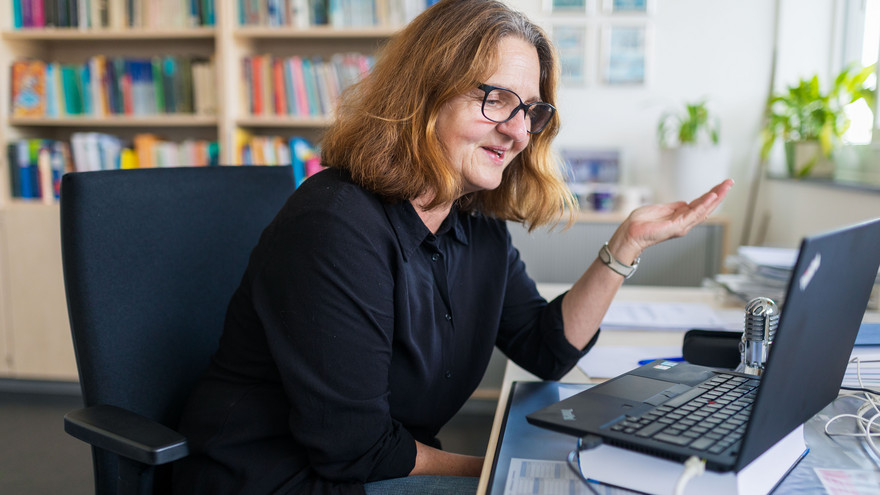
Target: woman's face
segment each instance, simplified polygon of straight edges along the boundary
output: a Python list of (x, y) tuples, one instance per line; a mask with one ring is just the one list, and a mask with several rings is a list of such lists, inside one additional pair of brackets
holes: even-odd
[[(453, 166), (461, 175), (463, 188), (462, 195), (477, 191), (497, 188), (500, 184), (504, 170), (511, 162), (528, 144), (529, 135), (526, 129), (524, 112), (520, 110), (512, 120), (498, 124), (487, 119), (482, 115), (481, 106), (485, 92), (475, 87), (472, 91), (456, 97), (441, 109), (437, 122), (437, 135)], [(500, 65), (497, 71), (481, 83), (513, 90), (526, 104), (540, 100), (540, 68), (536, 47), (517, 37), (505, 37), (498, 45), (498, 58)]]

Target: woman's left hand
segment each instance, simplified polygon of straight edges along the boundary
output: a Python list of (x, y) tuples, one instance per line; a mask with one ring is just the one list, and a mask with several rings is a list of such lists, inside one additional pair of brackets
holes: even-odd
[[(681, 202), (643, 206), (634, 210), (618, 228), (608, 242), (608, 247), (614, 257), (626, 264), (632, 264), (645, 248), (671, 238), (683, 236), (709, 216), (723, 200), (733, 185), (733, 181), (729, 179), (719, 184), (703, 195), (689, 203)], [(565, 336), (575, 348), (583, 349), (593, 338), (614, 296), (625, 279), (616, 272), (611, 270), (597, 257), (564, 297), (562, 307)]]
[(633, 211), (617, 230), (609, 242), (610, 251), (626, 262), (631, 262), (636, 258), (648, 247), (669, 239), (684, 236), (695, 226), (704, 221), (721, 203), (734, 183), (731, 179), (727, 179), (696, 199), (688, 203), (683, 201), (642, 206)]

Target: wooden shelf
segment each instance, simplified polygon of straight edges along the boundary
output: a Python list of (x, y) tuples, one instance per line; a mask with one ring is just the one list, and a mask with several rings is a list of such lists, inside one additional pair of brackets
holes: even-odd
[(105, 127), (109, 126), (116, 127), (213, 127), (218, 125), (218, 116), (165, 114), (152, 116), (136, 116), (116, 115), (104, 117), (79, 116), (55, 118), (42, 118), (11, 117), (9, 121), (10, 125), (19, 126), (46, 127)]
[(44, 203), (40, 198), (30, 199), (12, 198), (2, 204), (2, 209), (6, 211), (26, 211), (39, 210), (49, 208), (61, 211), (57, 200), (50, 203)]
[(333, 122), (334, 117), (322, 116), (308, 118), (280, 116), (262, 117), (254, 117), (241, 118), (236, 120), (236, 124), (241, 127), (276, 127), (299, 128), (320, 128), (327, 127)]
[(83, 30), (76, 28), (35, 28), (15, 30), (5, 30), (0, 33), (0, 38), (8, 40), (37, 41), (84, 41), (141, 40), (169, 40), (206, 39), (215, 37), (217, 30), (212, 26), (181, 29), (131, 29), (125, 30), (99, 29)]
[(307, 28), (248, 26), (236, 27), (233, 33), (234, 37), (241, 39), (256, 39), (260, 38), (271, 39), (287, 38), (304, 39), (323, 39), (327, 40), (346, 39), (381, 39), (390, 37), (397, 32), (399, 28), (379, 27), (347, 28), (335, 28), (328, 26), (319, 26)]

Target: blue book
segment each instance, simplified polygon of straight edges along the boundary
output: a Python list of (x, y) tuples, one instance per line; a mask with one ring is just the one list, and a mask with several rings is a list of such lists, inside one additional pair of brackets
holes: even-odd
[(82, 107), (81, 110), (84, 115), (94, 115), (94, 111), (92, 102), (91, 75), (90, 65), (87, 63), (77, 68), (80, 76), (78, 88), (81, 96)]
[[(21, 5), (22, 0), (13, 0), (12, 4), (13, 14), (13, 27), (20, 30), (23, 26), (22, 3)], [(26, 2), (30, 0), (24, 0)]]
[(52, 176), (53, 194), (56, 199), (60, 198), (60, 187), (61, 179), (66, 170), (65, 155), (65, 144), (61, 141), (50, 141), (50, 160)]
[(313, 116), (317, 116), (321, 114), (321, 108), (315, 84), (315, 73), (312, 62), (307, 58), (302, 58), (303, 76), (306, 89), (306, 93), (308, 101), (309, 109), (308, 115)]
[(294, 137), (289, 140), (290, 154), (294, 177), (295, 185), (298, 187), (306, 178), (306, 173), (305, 164), (313, 152), (311, 146), (307, 140), (301, 137)]
[(13, 197), (19, 197), (21, 189), (20, 182), (21, 172), (18, 163), (18, 142), (11, 142), (7, 144), (7, 157), (10, 173), (10, 192)]
[(214, 0), (202, 0), (202, 15), (201, 19), (202, 25), (207, 26), (215, 26), (215, 9)]
[(36, 180), (36, 160), (31, 165), (31, 141), (37, 140), (19, 140), (17, 143), (18, 150), (17, 161), (17, 165), (19, 169), (19, 186), (18, 197), (29, 199), (38, 197), (36, 190), (38, 183)]
[(46, 78), (45, 82), (46, 102), (46, 116), (55, 118), (59, 116), (59, 96), (57, 93), (57, 87), (55, 83), (56, 71), (58, 67), (56, 63), (46, 63)]
[(875, 346), (880, 345), (880, 323), (862, 323), (861, 325), (854, 345), (859, 346)]

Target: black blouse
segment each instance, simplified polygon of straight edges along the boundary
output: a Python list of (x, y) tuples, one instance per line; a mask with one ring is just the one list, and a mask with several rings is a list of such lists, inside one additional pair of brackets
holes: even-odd
[(453, 210), (435, 235), (428, 230), (409, 202), (387, 203), (353, 183), (346, 172), (330, 168), (304, 181), (264, 232), (252, 255), (240, 286), (230, 302), (221, 343), (207, 373), (190, 399), (181, 427), (194, 453), (176, 469), (175, 482), (181, 492), (227, 493), (314, 492), (361, 493), (364, 482), (408, 475), (415, 463), (415, 440), (437, 446), (435, 435), (467, 400), (484, 376), (494, 345), (524, 368), (546, 379), (558, 379), (587, 351), (573, 348), (563, 336), (561, 296), (548, 304), (537, 292), (503, 221)]

